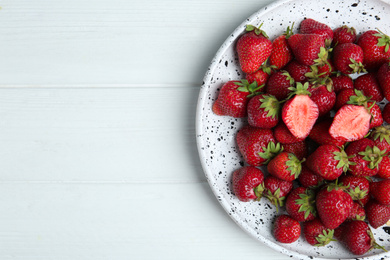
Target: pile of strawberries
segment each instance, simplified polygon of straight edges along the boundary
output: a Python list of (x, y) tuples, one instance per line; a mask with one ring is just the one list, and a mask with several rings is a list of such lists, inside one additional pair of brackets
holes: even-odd
[(390, 100), (390, 38), (379, 30), (370, 30), (357, 34), (355, 28), (344, 26), (335, 29), (308, 17), (300, 22), (298, 32), (294, 34), (291, 27), (283, 34), (271, 41), (263, 30), (248, 24), (245, 33), (240, 36), (235, 46), (241, 69), (245, 74), (245, 79), (225, 82), (211, 108), (216, 115), (247, 119), (247, 123), (236, 134), (237, 145), (246, 165), (233, 172), (232, 186), (235, 196), (242, 202), (264, 199), (268, 200), (278, 208), (284, 206), (286, 214), (277, 214), (272, 231), (276, 239), (282, 243), (292, 243), (302, 235), (308, 243), (315, 246), (323, 246), (335, 240), (340, 241), (352, 254), (361, 255), (374, 248), (386, 249), (376, 243), (371, 230), (385, 225), (390, 219), (390, 127), (385, 123), (390, 123), (390, 104), (382, 108), (377, 104), (385, 99)]

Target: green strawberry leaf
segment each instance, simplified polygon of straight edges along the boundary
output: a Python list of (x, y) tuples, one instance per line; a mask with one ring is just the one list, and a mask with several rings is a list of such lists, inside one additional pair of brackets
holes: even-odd
[(279, 113), (281, 108), (280, 107), (280, 102), (272, 95), (264, 95), (260, 100), (261, 103), (260, 108), (264, 108), (264, 110), (269, 113), (267, 113), (267, 117), (278, 118)]

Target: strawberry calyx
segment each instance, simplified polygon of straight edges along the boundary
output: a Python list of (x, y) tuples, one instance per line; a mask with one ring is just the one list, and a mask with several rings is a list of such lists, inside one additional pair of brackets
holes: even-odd
[(367, 109), (368, 100), (369, 102), (371, 98), (372, 97), (366, 97), (361, 90), (354, 89), (355, 95), (351, 96), (349, 100), (348, 102), (347, 100), (347, 104), (355, 105), (366, 106)]
[(288, 97), (287, 99), (291, 98), (294, 95), (306, 95), (311, 96), (311, 94), (309, 90), (308, 92), (309, 86), (309, 82), (305, 82), (303, 85), (301, 82), (296, 82), (296, 84), (294, 88), (293, 86), (288, 88), (291, 92)]
[(304, 212), (304, 218), (306, 219), (309, 217), (310, 213), (314, 215), (315, 217), (317, 214), (317, 213), (315, 205), (315, 194), (314, 190), (310, 189), (306, 189), (304, 193), (300, 193), (299, 196), (300, 198), (295, 200), (296, 205), (300, 205), (298, 212)]
[[(327, 76), (325, 77), (320, 77), (316, 79), (309, 79), (309, 82), (313, 83), (312, 88), (316, 88), (321, 86), (325, 86), (326, 88), (329, 92), (333, 92), (333, 82), (331, 78)], [(318, 75), (320, 75), (324, 74), (322, 73)]]
[(351, 58), (350, 59), (351, 64), (349, 64), (349, 66), (352, 70), (351, 73), (358, 73), (367, 72), (362, 63), (363, 62), (358, 62)]
[(368, 190), (363, 189), (363, 190), (358, 186), (354, 188), (356, 189), (351, 189), (351, 188), (346, 191), (350, 196), (351, 196), (352, 200), (357, 200), (359, 201), (364, 198), (368, 195)]
[(379, 47), (385, 46), (385, 52), (387, 53), (389, 49), (390, 45), (390, 38), (389, 36), (385, 34), (377, 28), (377, 29), (379, 33), (376, 34), (372, 34), (377, 37), (378, 37), (378, 41), (377, 46), (381, 46)]
[(275, 143), (271, 141), (267, 145), (267, 147), (262, 147), (263, 150), (264, 151), (257, 154), (262, 158), (267, 160), (262, 164), (266, 164), (273, 158), (281, 152), (282, 152), (284, 148), (282, 147), (280, 143)]
[(236, 85), (240, 87), (237, 88), (237, 90), (242, 92), (246, 92), (250, 93), (246, 96), (249, 98), (261, 93), (259, 90), (260, 90), (265, 86), (264, 84), (259, 86), (258, 85), (256, 81), (253, 81), (251, 84), (247, 79), (243, 79), (239, 82), (235, 82)]
[(383, 126), (384, 125), (374, 128), (374, 129), (371, 133), (371, 135), (375, 141), (376, 140), (379, 138), (379, 140), (381, 143), (384, 139), (389, 145), (390, 143), (390, 127), (389, 125)]
[(290, 175), (294, 175), (297, 179), (302, 170), (302, 164), (305, 160), (305, 157), (301, 162), (293, 153), (289, 153), (288, 155), (288, 159), (286, 162), (286, 166), (288, 166), (287, 170), (290, 172)]
[(339, 162), (338, 163), (336, 167), (337, 169), (342, 168), (343, 168), (343, 172), (347, 172), (347, 171), (349, 168), (349, 166), (355, 164), (355, 163), (349, 161), (349, 159), (355, 156), (355, 155), (348, 156), (344, 150), (342, 148), (340, 152), (334, 152), (334, 159)]
[(280, 188), (276, 188), (278, 189), (273, 193), (269, 190), (268, 189), (268, 193), (264, 194), (264, 195), (272, 204), (276, 206), (276, 211), (278, 212), (279, 207), (285, 206), (284, 205), (286, 197), (284, 196), (281, 197), (280, 194), (281, 191)]
[(279, 114), (281, 108), (280, 106), (280, 102), (272, 95), (264, 95), (263, 98), (260, 99), (261, 103), (260, 108), (264, 108), (265, 111), (268, 112), (266, 116), (268, 117), (277, 118)]
[(386, 150), (383, 151), (378, 148), (377, 146), (372, 146), (374, 147), (367, 146), (365, 150), (366, 151), (359, 152), (358, 154), (362, 156), (363, 156), (363, 160), (369, 162), (368, 166), (370, 169), (379, 168), (379, 165), (382, 160), (382, 159), (386, 152)]
[(254, 193), (256, 197), (255, 201), (260, 201), (263, 196), (264, 190), (265, 190), (264, 183), (262, 183), (260, 184), (253, 189), (254, 191)]
[(248, 32), (252, 32), (252, 31), (257, 35), (261, 35), (265, 37), (265, 38), (269, 38), (265, 31), (264, 31), (260, 29), (263, 24), (262, 22), (258, 27), (257, 27), (253, 25), (246, 25), (246, 31)]
[(288, 26), (284, 34), (282, 35), (285, 35), (286, 40), (287, 39), (293, 35), (294, 34), (293, 32), (293, 28), (295, 23), (293, 22), (291, 26), (292, 27)]
[(320, 47), (320, 52), (318, 54), (318, 58), (314, 60), (314, 65), (318, 66), (329, 65), (327, 66), (331, 67), (328, 60), (329, 56), (329, 52), (333, 49), (328, 49), (324, 47)]
[(327, 191), (330, 192), (333, 190), (339, 190), (346, 191), (349, 187), (349, 185), (346, 186), (341, 183), (338, 183), (338, 179), (335, 180), (337, 181), (330, 183), (328, 183), (326, 187)]
[(313, 246), (315, 246), (319, 247), (324, 246), (328, 244), (332, 241), (338, 241), (332, 237), (334, 237), (334, 230), (332, 229), (324, 229), (321, 235), (320, 233), (316, 238), (316, 239), (318, 243)]

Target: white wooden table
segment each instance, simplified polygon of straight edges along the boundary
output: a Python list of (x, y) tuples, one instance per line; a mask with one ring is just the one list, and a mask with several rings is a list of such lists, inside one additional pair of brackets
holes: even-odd
[(273, 1), (270, 0), (220, 0), (162, 0), (137, 1), (131, 0), (2, 0), (0, 14), (0, 259), (42, 259), (94, 259), (290, 259), (256, 241), (237, 226), (219, 205), (206, 180), (199, 160), (195, 139), (195, 113), (198, 94), (204, 74), (216, 51), (233, 30), (250, 15)]

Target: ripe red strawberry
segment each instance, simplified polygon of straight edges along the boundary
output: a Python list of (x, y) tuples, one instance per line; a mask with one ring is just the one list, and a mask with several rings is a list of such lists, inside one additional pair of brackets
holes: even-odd
[(346, 26), (348, 25), (343, 25), (343, 26), (336, 28), (333, 32), (333, 41), (334, 45), (337, 45), (345, 43), (353, 43), (356, 41), (357, 37), (357, 36), (355, 28), (351, 27)]
[(307, 89), (308, 89), (308, 83), (302, 84), (298, 82), (293, 92), (296, 95), (290, 99), (283, 105), (282, 112), (282, 120), (293, 135), (298, 138), (306, 138), (309, 134), (311, 130), (319, 115), (319, 111), (318, 107), (313, 100), (309, 97), (310, 93)]
[(305, 141), (299, 141), (301, 142), (286, 144), (282, 144), (283, 148), (284, 148), (283, 151), (294, 154), (298, 159), (298, 160), (302, 161), (303, 159), (307, 157), (308, 153), (308, 148)]
[(231, 116), (237, 118), (247, 117), (247, 105), (251, 96), (255, 93), (260, 90), (256, 82), (250, 84), (245, 80), (241, 81), (229, 81), (224, 84), (221, 89), (218, 95), (217, 99), (213, 104), (212, 109), (215, 114), (222, 116)]
[(303, 34), (317, 34), (321, 36), (324, 40), (326, 44), (326, 46), (330, 46), (331, 43), (333, 39), (333, 31), (329, 26), (325, 24), (310, 18), (306, 18), (301, 22), (299, 31)]
[(343, 43), (345, 44), (336, 45), (333, 50), (333, 63), (336, 69), (337, 70), (344, 74), (348, 74), (359, 73), (364, 71), (364, 67), (362, 63), (363, 61), (363, 52), (362, 48), (358, 45), (353, 43)]
[(379, 165), (379, 170), (378, 168), (377, 177), (379, 178), (386, 179), (390, 179), (390, 157), (388, 155), (384, 155), (386, 156), (383, 156), (382, 160)]
[(300, 222), (308, 221), (314, 219), (316, 215), (315, 200), (315, 193), (313, 190), (303, 187), (297, 187), (291, 191), (287, 197), (286, 202), (286, 211), (291, 217)]
[(340, 109), (343, 106), (349, 103), (353, 103), (349, 101), (351, 101), (351, 98), (352, 96), (354, 101), (356, 99), (361, 100), (368, 101), (368, 98), (364, 96), (362, 92), (355, 89), (343, 89), (337, 94), (335, 103), (334, 108), (336, 111)]
[(356, 255), (362, 255), (375, 248), (384, 250), (384, 248), (376, 243), (373, 235), (367, 223), (363, 221), (359, 220), (354, 220), (356, 221), (352, 221), (346, 222), (343, 226), (343, 230), (340, 241), (344, 244), (349, 251)]
[(313, 127), (309, 135), (309, 139), (310, 138), (317, 143), (321, 145), (329, 144), (334, 145), (340, 147), (344, 145), (345, 141), (333, 138), (329, 133), (329, 129), (331, 125), (333, 120), (330, 117), (329, 119), (325, 119), (322, 121), (316, 123)]
[(301, 82), (303, 83), (307, 81), (308, 79), (308, 77), (306, 75), (306, 74), (311, 72), (312, 71), (310, 66), (300, 64), (297, 60), (293, 60), (287, 64), (284, 68), (296, 82)]
[(283, 34), (274, 39), (272, 43), (272, 51), (269, 59), (270, 65), (272, 65), (277, 69), (279, 70), (283, 68), (286, 64), (290, 62), (293, 58), (292, 50), (288, 44), (287, 39), (293, 34), (292, 29), (292, 27), (287, 27), (286, 32)]
[(382, 115), (385, 122), (389, 124), (390, 124), (390, 103), (387, 103), (384, 107), (382, 111)]
[(301, 173), (298, 178), (298, 179), (300, 183), (303, 187), (316, 187), (322, 184), (324, 180), (322, 177), (316, 174), (303, 164), (302, 167)]
[(326, 63), (328, 57), (328, 53), (325, 47), (325, 43), (323, 38), (317, 34), (295, 34), (288, 38), (288, 42), (291, 48), (295, 58), (298, 62), (304, 65), (313, 65), (315, 64), (320, 65)]
[(239, 38), (237, 42), (236, 48), (241, 69), (245, 73), (252, 73), (258, 70), (270, 55), (272, 50), (272, 43), (264, 31), (260, 29), (261, 25), (257, 27), (250, 25), (246, 25), (246, 33)]
[(345, 191), (350, 195), (353, 200), (357, 202), (361, 205), (365, 205), (367, 203), (369, 199), (370, 183), (367, 178), (363, 177), (356, 176), (350, 175), (342, 175), (338, 180), (339, 184), (347, 187)]
[(363, 138), (350, 143), (345, 150), (349, 158), (350, 166), (348, 171), (351, 175), (358, 176), (372, 176), (376, 175), (379, 169), (379, 165), (381, 161), (384, 154), (385, 153), (375, 146), (373, 141), (367, 138)]
[(315, 219), (308, 221), (304, 222), (303, 225), (303, 233), (306, 240), (309, 244), (315, 246), (319, 247), (320, 246), (324, 246), (328, 244), (332, 241), (336, 241), (337, 240), (333, 239), (334, 234), (334, 230), (326, 228), (322, 223), (320, 219), (319, 218), (315, 218)]
[(370, 193), (373, 198), (379, 203), (385, 205), (390, 205), (390, 180), (387, 179), (376, 182), (371, 182), (370, 185)]
[(347, 171), (349, 164), (347, 155), (344, 150), (336, 146), (332, 145), (321, 145), (307, 158), (306, 165), (309, 169), (326, 180), (334, 180), (338, 178), (342, 173)]
[(387, 62), (382, 65), (379, 68), (376, 75), (377, 75), (377, 79), (381, 88), (382, 92), (384, 96), (387, 100), (390, 100), (390, 64)]
[(375, 128), (374, 128), (369, 137), (369, 139), (373, 140), (374, 141), (374, 145), (378, 147), (380, 150), (390, 152), (390, 126), (386, 125), (387, 126), (379, 126)]
[(266, 64), (264, 64), (259, 67), (261, 68), (255, 72), (246, 74), (246, 80), (250, 83), (254, 83), (252, 82), (256, 81), (258, 86), (265, 85), (269, 78), (272, 73), (272, 69), (274, 68)]
[(294, 219), (287, 215), (281, 215), (277, 216), (273, 225), (273, 234), (276, 240), (282, 243), (292, 243), (296, 241), (297, 241), (300, 236), (301, 232), (301, 227), (298, 221), (294, 220)]
[(270, 161), (267, 166), (267, 169), (270, 174), (280, 179), (287, 181), (292, 181), (296, 179), (299, 175), (301, 172), (301, 162), (294, 154), (283, 151), (276, 156), (272, 159)]
[(267, 82), (265, 92), (276, 97), (279, 101), (286, 99), (291, 92), (289, 88), (293, 86), (294, 82), (294, 81), (287, 71), (281, 70), (279, 70), (271, 75)]
[(240, 152), (244, 159), (249, 165), (254, 166), (259, 166), (266, 163), (277, 154), (280, 152), (280, 145), (276, 144), (276, 141), (273, 135), (272, 130), (268, 129), (264, 129), (253, 127), (249, 125), (244, 125), (238, 132), (236, 136), (236, 141)]
[(251, 98), (247, 105), (248, 121), (249, 124), (255, 127), (264, 128), (272, 128), (276, 126), (279, 121), (279, 117), (280, 107), (279, 102), (274, 96), (267, 94), (261, 94)]
[(332, 109), (335, 104), (336, 100), (336, 93), (333, 91), (332, 86), (321, 85), (317, 87), (315, 86), (314, 86), (308, 89), (311, 94), (310, 98), (315, 102), (318, 107), (319, 111), (319, 117), (323, 116), (329, 113)]
[(350, 195), (344, 191), (344, 187), (338, 186), (334, 184), (329, 184), (318, 192), (316, 198), (316, 203), (318, 215), (322, 222), (326, 228), (333, 229), (337, 228), (340, 224), (344, 222), (348, 216), (352, 207), (353, 201)]
[(367, 102), (367, 106), (372, 117), (370, 123), (370, 129), (372, 129), (374, 128), (382, 125), (384, 121), (383, 118), (381, 110), (379, 106), (376, 102), (372, 101), (368, 101), (370, 102)]
[(255, 167), (251, 166), (245, 166), (235, 171), (234, 171), (232, 179), (232, 185), (233, 191), (237, 198), (241, 201), (246, 202), (252, 200), (260, 200), (262, 196), (263, 188), (262, 184), (264, 180), (264, 173), (259, 169)]
[(280, 121), (277, 126), (273, 129), (274, 136), (277, 141), (278, 142), (284, 145), (286, 144), (290, 144), (300, 142), (304, 140), (304, 138), (298, 138), (293, 135), (284, 123), (283, 121)]
[(333, 84), (333, 88), (336, 94), (340, 92), (341, 90), (346, 89), (353, 89), (354, 87), (354, 83), (352, 79), (349, 75), (341, 74), (342, 73), (338, 73), (332, 76), (331, 75), (331, 79)]
[(279, 209), (277, 208), (284, 206), (287, 195), (289, 194), (293, 187), (293, 183), (289, 181), (285, 181), (271, 175), (268, 175), (264, 180), (264, 190), (263, 195), (274, 205), (275, 205), (277, 210)]
[(330, 135), (334, 138), (343, 140), (349, 142), (363, 138), (369, 131), (370, 127), (371, 114), (367, 110), (364, 106), (354, 105), (347, 104), (341, 107), (336, 113), (331, 126), (329, 130)]
[(375, 229), (384, 225), (390, 220), (390, 206), (381, 204), (376, 201), (372, 199), (367, 203), (366, 207), (365, 205), (365, 210), (368, 222), (371, 226)]
[(346, 221), (361, 220), (365, 220), (366, 214), (364, 208), (358, 202), (354, 202), (352, 206), (351, 210), (346, 220)]
[(363, 92), (363, 93), (366, 97), (370, 97), (370, 101), (371, 100), (379, 102), (382, 101), (384, 97), (381, 89), (374, 73), (367, 73), (357, 77), (354, 82), (354, 87), (359, 90)]
[(357, 41), (357, 44), (362, 48), (364, 55), (364, 66), (366, 70), (373, 71), (377, 70), (382, 64), (388, 62), (390, 57), (390, 52), (389, 48), (390, 40), (389, 36), (386, 35), (379, 31), (373, 30), (368, 30), (361, 35)]

